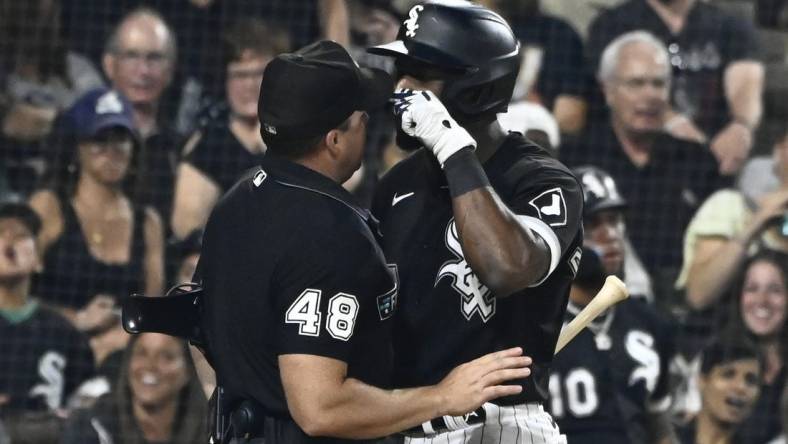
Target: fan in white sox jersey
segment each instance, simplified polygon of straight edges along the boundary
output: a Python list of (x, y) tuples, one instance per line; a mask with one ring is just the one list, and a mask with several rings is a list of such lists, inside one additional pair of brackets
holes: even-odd
[[(672, 357), (673, 347), (669, 325), (642, 299), (630, 298), (614, 306), (598, 317), (556, 356), (550, 375), (550, 411), (572, 444), (597, 443), (673, 443), (674, 439), (667, 412), (670, 403), (668, 377), (668, 365)], [(590, 301), (602, 286), (607, 274), (622, 274), (624, 255), (624, 210), (627, 204), (620, 195), (611, 176), (596, 167), (581, 167), (573, 171), (584, 186), (584, 251), (577, 275), (572, 287), (566, 318), (567, 324)]]
[[(93, 355), (86, 338), (63, 317), (29, 299), (30, 280), (40, 261), (35, 245), (35, 237), (41, 226), (40, 218), (25, 203), (6, 200), (0, 203), (0, 420), (5, 422), (12, 434), (24, 420), (24, 414), (31, 411), (54, 411), (63, 407), (68, 397), (80, 383), (94, 375)], [(37, 442), (50, 442), (40, 436), (34, 437), (28, 435), (11, 438), (26, 439)]]
[(439, 422), (448, 429), (439, 435), (429, 423), (424, 425), (425, 438), (407, 438), (411, 442), (433, 439), (451, 442), (512, 443), (516, 442), (557, 443), (565, 441), (542, 405), (547, 398), (548, 372), (581, 248), (582, 191), (578, 182), (566, 167), (518, 133), (506, 133), (497, 122), (495, 114), (506, 110), (519, 65), (519, 45), (507, 23), (498, 15), (471, 2), (427, 2), (413, 7), (399, 32), (399, 40), (369, 51), (394, 57), (400, 79), (392, 102), (399, 124), (398, 141), (403, 148), (423, 147), (391, 170), (381, 181), (373, 201), (373, 213), (381, 220), (381, 245), (388, 261), (396, 263), (400, 275), (399, 313), (395, 320), (395, 385), (416, 386), (439, 381), (455, 365), (495, 350), (519, 345), (533, 357), (532, 377), (518, 381), (524, 388), (520, 394), (496, 400), (486, 406), (484, 416), (443, 418)]

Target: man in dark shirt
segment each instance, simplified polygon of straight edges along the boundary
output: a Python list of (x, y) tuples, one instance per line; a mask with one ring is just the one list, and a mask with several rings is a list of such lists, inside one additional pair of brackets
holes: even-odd
[(411, 438), (410, 442), (491, 443), (538, 442), (566, 442), (542, 406), (547, 397), (547, 378), (581, 244), (582, 193), (576, 178), (562, 164), (518, 133), (506, 133), (497, 122), (496, 114), (507, 109), (520, 62), (519, 45), (507, 23), (498, 15), (471, 2), (426, 2), (412, 7), (399, 32), (399, 40), (369, 50), (393, 57), (401, 77), (394, 103), (400, 125), (399, 141), (401, 147), (423, 147), (390, 170), (380, 183), (373, 202), (373, 212), (381, 221), (381, 244), (388, 260), (396, 263), (401, 282), (395, 344), (395, 385), (414, 386), (435, 383), (456, 365), (472, 357), (513, 346), (522, 346), (534, 359), (533, 378), (516, 382), (523, 384), (523, 393), (486, 404), (470, 421), (438, 425), (446, 428), (436, 436), (435, 424), (424, 426), (424, 438)]
[[(764, 68), (758, 60), (756, 36), (753, 26), (740, 18), (728, 15), (717, 6), (701, 0), (630, 0), (599, 15), (590, 26), (587, 47), (587, 66), (591, 78), (597, 72), (604, 49), (616, 38), (631, 31), (644, 30), (653, 34), (668, 47), (670, 66), (673, 72), (670, 103), (672, 108), (665, 124), (667, 131), (677, 137), (708, 143), (719, 161), (721, 170), (724, 174), (734, 174), (744, 164), (752, 146), (752, 132), (757, 126), (761, 118)], [(598, 93), (591, 110), (594, 115), (605, 115), (601, 98)]]
[[(669, 326), (643, 298), (633, 294), (599, 316), (556, 356), (550, 375), (550, 411), (572, 444), (675, 443), (668, 413), (670, 405), (668, 368), (673, 352), (672, 332)], [(606, 172), (594, 167), (581, 167), (573, 171), (582, 183), (584, 191), (584, 251), (576, 279), (573, 283), (565, 323), (569, 322), (590, 302), (603, 285), (607, 275), (617, 275), (624, 279), (624, 213), (627, 203), (620, 195), (614, 181)]]
[(169, 114), (166, 105), (165, 95), (174, 75), (176, 60), (176, 42), (174, 32), (155, 10), (142, 8), (133, 10), (123, 17), (109, 36), (102, 61), (104, 71), (113, 88), (118, 90), (131, 102), (135, 129), (143, 141), (135, 153), (127, 184), (129, 194), (139, 203), (153, 206), (164, 220), (168, 221), (172, 204), (177, 151), (180, 141), (168, 119)]
[(265, 411), (265, 443), (346, 442), (350, 439), (368, 440), (412, 427), (440, 415), (464, 415), (492, 398), (520, 394), (520, 385), (500, 386), (504, 380), (526, 378), (530, 359), (522, 356), (522, 349), (514, 348), (487, 355), (451, 372), (435, 386), (391, 391), (377, 387), (390, 387), (392, 318), (398, 306), (396, 268), (387, 264), (374, 238), (376, 221), (340, 186), (359, 166), (363, 155), (367, 111), (384, 105), (392, 91), (391, 78), (382, 71), (359, 68), (344, 48), (332, 41), (320, 41), (295, 53), (279, 55), (266, 67), (260, 94), (259, 117), (268, 152), (259, 169), (246, 175), (219, 202), (207, 222), (198, 272), (205, 294), (205, 336), (219, 386), (238, 397), (255, 399)]
[[(93, 355), (87, 339), (62, 316), (30, 299), (31, 276), (40, 266), (35, 237), (41, 227), (41, 220), (26, 203), (11, 200), (4, 196), (0, 204), (0, 351), (0, 420), (5, 423), (13, 442), (56, 442), (59, 420), (55, 414), (66, 406), (67, 399), (81, 383), (93, 376), (95, 370)], [(37, 412), (37, 423), (33, 418), (29, 412)]]
[(622, 191), (630, 206), (627, 216), (628, 234), (636, 251), (655, 280), (669, 282), (681, 264), (682, 238), (685, 227), (699, 205), (711, 192), (723, 185), (715, 158), (705, 146), (676, 138), (663, 131), (662, 127), (666, 110), (671, 77), (668, 62), (668, 52), (661, 42), (646, 32), (640, 31), (623, 35), (611, 43), (605, 52), (598, 76), (604, 87), (605, 97), (610, 110), (610, 121), (593, 124), (577, 144), (562, 147), (560, 158), (570, 166), (595, 165), (610, 173)]

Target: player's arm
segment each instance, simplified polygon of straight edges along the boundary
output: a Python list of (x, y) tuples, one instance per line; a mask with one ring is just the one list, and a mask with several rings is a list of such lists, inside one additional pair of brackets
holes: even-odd
[(347, 364), (341, 360), (309, 354), (288, 354), (279, 356), (279, 367), (289, 411), (297, 424), (310, 436), (327, 436), (346, 439), (366, 439), (386, 436), (421, 424), (435, 417), (446, 415), (461, 415), (474, 410), (486, 402), (495, 398), (521, 393), (522, 387), (518, 385), (503, 385), (505, 381), (529, 376), (531, 359), (523, 356), (520, 347), (489, 354), (456, 368), (437, 385), (417, 388), (384, 390), (347, 376)]
[(485, 173), (473, 152), (477, 144), (467, 131), (455, 122), (434, 94), (430, 92), (399, 89), (395, 95), (394, 105), (395, 111), (400, 117), (402, 129), (411, 136), (419, 138), (425, 146), (432, 151), (444, 170), (452, 197), (453, 211), (465, 258), (480, 280), (498, 296), (505, 296), (539, 282), (547, 275), (555, 258), (551, 257), (551, 250), (544, 238), (507, 207), (491, 187)]
[[(505, 296), (536, 283), (547, 274), (551, 261), (550, 250), (543, 238), (532, 230), (506, 206), (490, 186), (481, 187), (455, 196), (450, 184), (454, 214), (459, 237), (465, 257), (471, 267), (481, 280), (499, 296)], [(455, 159), (450, 159), (449, 163), (455, 161), (469, 164), (478, 163), (473, 153), (469, 152)], [(480, 175), (484, 173), (479, 166)]]

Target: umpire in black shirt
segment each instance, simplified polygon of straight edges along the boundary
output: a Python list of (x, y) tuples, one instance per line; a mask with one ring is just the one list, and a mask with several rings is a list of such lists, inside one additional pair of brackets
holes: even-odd
[(294, 53), (278, 56), (267, 66), (262, 84), (259, 109), (262, 135), (269, 148), (260, 168), (247, 173), (218, 203), (207, 223), (199, 272), (204, 290), (205, 335), (219, 385), (238, 396), (255, 400), (265, 410), (265, 443), (345, 442), (349, 439), (374, 439), (412, 427), (440, 415), (463, 415), (493, 398), (520, 393), (521, 386), (500, 385), (506, 380), (528, 376), (530, 360), (519, 347), (489, 354), (454, 369), (435, 386), (387, 391), (391, 366), (391, 319), (396, 313), (398, 283), (395, 268), (388, 266), (374, 238), (375, 220), (340, 186), (360, 165), (364, 148), (367, 111), (383, 106), (393, 91), (392, 80), (382, 71), (360, 68), (343, 47), (333, 41), (320, 41)]

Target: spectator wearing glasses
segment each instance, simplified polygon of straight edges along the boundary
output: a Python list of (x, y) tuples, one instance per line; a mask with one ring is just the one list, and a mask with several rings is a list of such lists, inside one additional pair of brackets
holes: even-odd
[(134, 128), (140, 138), (140, 148), (134, 155), (129, 170), (130, 179), (126, 190), (141, 203), (154, 206), (166, 221), (171, 210), (175, 168), (177, 164), (177, 154), (178, 138), (167, 116), (174, 114), (165, 109), (163, 96), (172, 81), (177, 55), (176, 40), (172, 30), (156, 10), (141, 7), (130, 12), (123, 17), (109, 37), (102, 60), (103, 69), (113, 88), (123, 94), (130, 101)]
[(223, 34), (224, 82), (226, 105), (211, 110), (211, 114), (186, 144), (178, 170), (171, 224), (174, 234), (179, 238), (184, 238), (194, 230), (202, 227), (214, 205), (221, 195), (230, 188), (244, 171), (259, 164), (265, 148), (260, 132), (260, 125), (257, 115), (258, 98), (264, 69), (276, 55), (289, 49), (289, 41), (285, 34), (257, 19), (247, 18), (238, 21)]
[(58, 181), (64, 187), (37, 191), (31, 198), (31, 205), (44, 222), (38, 238), (43, 257), (43, 271), (36, 282), (35, 293), (42, 301), (56, 307), (80, 329), (91, 335), (91, 343), (98, 362), (115, 349), (124, 347), (127, 337), (120, 327), (115, 309), (118, 299), (134, 293), (161, 294), (163, 287), (163, 231), (160, 218), (154, 209), (139, 205), (125, 193), (122, 186), (128, 172), (133, 150), (139, 144), (132, 120), (131, 105), (118, 91), (99, 89), (87, 93), (68, 111), (66, 118), (75, 138), (70, 164), (66, 171), (67, 176)]
[(709, 151), (696, 143), (676, 138), (663, 130), (671, 81), (669, 54), (663, 43), (645, 31), (636, 31), (619, 36), (604, 51), (597, 76), (604, 89), (605, 99), (610, 110), (610, 119), (605, 122), (594, 122), (576, 144), (562, 146), (560, 153), (562, 160), (572, 166), (591, 164), (608, 172), (619, 186), (630, 205), (626, 223), (633, 246), (654, 280), (656, 294), (665, 289), (670, 289), (681, 264), (681, 248), (684, 229), (700, 203), (723, 183), (718, 173), (718, 163)]
[(629, 0), (599, 15), (590, 26), (587, 46), (588, 66), (593, 70), (600, 64), (603, 50), (610, 42), (619, 36), (635, 30), (645, 30), (655, 35), (668, 48), (674, 77), (671, 87), (669, 115), (665, 122), (665, 129), (676, 137), (707, 143), (719, 162), (721, 173), (728, 175), (736, 173), (747, 159), (753, 142), (752, 133), (759, 123), (762, 111), (762, 92), (764, 80), (764, 67), (758, 59), (756, 34), (751, 23), (726, 13), (712, 2), (696, 0)]

